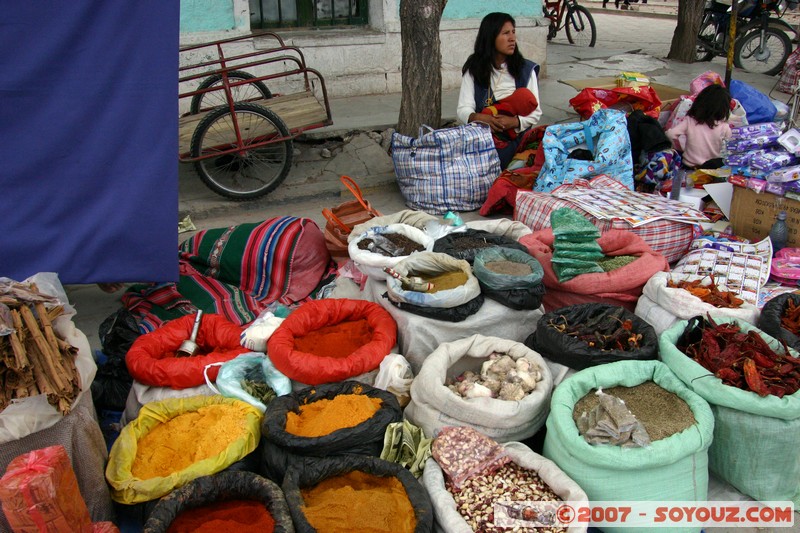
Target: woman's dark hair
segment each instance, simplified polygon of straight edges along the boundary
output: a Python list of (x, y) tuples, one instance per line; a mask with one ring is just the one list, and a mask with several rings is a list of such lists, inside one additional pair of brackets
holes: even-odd
[[(477, 86), (489, 87), (495, 51), (495, 42), (504, 25), (509, 22), (516, 26), (515, 20), (510, 14), (499, 12), (488, 13), (483, 19), (474, 44), (474, 52), (467, 59), (462, 69), (462, 75), (469, 71)], [(513, 54), (507, 57), (506, 62), (509, 73), (516, 79), (521, 73), (524, 62), (524, 58), (516, 46)]]
[(727, 121), (730, 115), (730, 108), (731, 98), (727, 89), (720, 85), (714, 84), (706, 87), (697, 95), (687, 115), (694, 118), (699, 123), (704, 124), (711, 128), (721, 121)]

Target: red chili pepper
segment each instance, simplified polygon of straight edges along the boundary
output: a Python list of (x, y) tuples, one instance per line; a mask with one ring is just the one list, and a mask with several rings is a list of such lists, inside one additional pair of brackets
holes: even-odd
[(791, 363), (783, 363), (778, 369), (778, 373), (782, 375), (786, 375), (793, 371), (796, 367)]
[(766, 368), (770, 368), (775, 366), (775, 361), (772, 360), (767, 356), (760, 352), (753, 352), (752, 357), (756, 365), (760, 367)]
[(772, 385), (774, 386), (769, 387), (769, 392), (779, 398), (781, 398), (786, 394), (786, 390), (782, 387), (776, 386)]
[(724, 381), (737, 382), (741, 377), (741, 375), (731, 368), (722, 368), (715, 372), (716, 376)]
[(769, 391), (766, 387), (752, 358), (744, 358), (743, 368), (745, 380), (750, 390), (758, 394), (763, 397), (769, 394)]

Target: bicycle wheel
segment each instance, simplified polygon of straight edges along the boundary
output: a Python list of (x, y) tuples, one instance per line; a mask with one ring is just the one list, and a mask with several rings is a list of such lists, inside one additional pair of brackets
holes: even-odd
[(734, 62), (735, 66), (750, 72), (768, 75), (774, 75), (781, 71), (791, 51), (791, 41), (785, 33), (769, 26), (765, 31), (763, 47), (759, 47), (761, 43), (761, 28), (755, 28), (736, 41), (734, 52)]
[(695, 61), (700, 62), (711, 61), (715, 54), (707, 47), (714, 47), (716, 34), (716, 26), (712, 20), (706, 20), (701, 25), (697, 38), (698, 43), (696, 49)]
[[(293, 153), (292, 139), (288, 139), (252, 148), (256, 144), (275, 138), (284, 138), (290, 135), (284, 122), (272, 111), (260, 105), (249, 103), (235, 103), (234, 108), (237, 123), (244, 143), (237, 152), (223, 153), (238, 148), (232, 113), (228, 107), (220, 107), (213, 110), (200, 121), (191, 140), (191, 157), (212, 156), (195, 162), (195, 167), (204, 183), (213, 191), (225, 197), (240, 200), (257, 198), (274, 190), (286, 177), (290, 169)], [(221, 155), (213, 157), (216, 152)]]
[[(194, 95), (190, 104), (190, 113), (194, 114), (218, 106), (228, 104), (225, 93), (222, 89), (222, 74), (213, 74), (200, 83), (198, 90), (206, 89), (212, 87), (221, 87), (217, 90)], [(271, 92), (262, 81), (255, 81), (241, 86), (231, 87), (231, 94), (235, 102), (244, 102), (259, 99), (267, 99), (272, 97)], [(244, 71), (234, 70), (227, 73), (229, 81), (234, 82), (249, 80), (256, 76)]]
[(595, 23), (588, 9), (579, 5), (575, 5), (568, 8), (565, 25), (567, 37), (570, 44), (572, 44), (583, 47), (594, 47), (596, 42), (596, 28)]

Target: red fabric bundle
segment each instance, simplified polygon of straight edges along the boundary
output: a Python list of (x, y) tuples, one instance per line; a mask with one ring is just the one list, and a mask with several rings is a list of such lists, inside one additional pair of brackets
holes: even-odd
[(610, 256), (632, 255), (639, 257), (630, 264), (609, 272), (582, 274), (560, 284), (551, 264), (554, 239), (552, 229), (548, 228), (523, 237), (519, 240), (541, 264), (544, 271), (543, 281), (547, 289), (543, 302), (546, 312), (570, 305), (593, 302), (620, 305), (633, 312), (644, 285), (657, 271), (669, 271), (669, 266), (664, 256), (653, 251), (642, 238), (628, 231), (622, 230), (610, 230), (602, 234), (597, 241), (605, 255)]
[(596, 110), (607, 108), (619, 109), (627, 113), (637, 110), (642, 110), (646, 115), (658, 119), (661, 109), (661, 101), (653, 88), (648, 86), (642, 87), (624, 87), (607, 89), (597, 88), (586, 88), (580, 91), (576, 96), (569, 100), (569, 103), (581, 117), (582, 120), (587, 120)]
[[(527, 88), (523, 87), (515, 90), (512, 94), (493, 105), (484, 107), (479, 113), (495, 116), (499, 115), (510, 116), (527, 116), (538, 108), (538, 101), (533, 93)], [(502, 136), (493, 134), (495, 144), (498, 148), (502, 148), (507, 144), (507, 140), (511, 140), (516, 139), (517, 133), (513, 127), (504, 131)]]
[[(268, 340), (267, 349), (270, 359), (277, 369), (291, 379), (304, 384), (315, 385), (340, 381), (368, 372), (377, 368), (385, 356), (391, 352), (396, 342), (397, 326), (391, 315), (378, 304), (361, 300), (339, 299), (312, 300), (303, 304), (288, 317), (283, 322)], [(295, 350), (295, 339), (327, 326), (334, 326), (343, 322), (356, 321), (365, 318), (372, 332), (372, 340), (344, 357), (330, 357)]]
[(92, 533), (92, 526), (88, 509), (80, 493), (77, 480), (64, 446), (52, 446), (45, 448), (31, 451), (12, 460), (0, 482), (0, 500), (4, 514), (12, 529), (18, 533), (38, 533), (46, 531), (57, 531), (83, 533)]
[[(216, 314), (204, 314), (202, 319), (196, 342), (199, 347), (197, 354), (191, 357), (176, 357), (175, 353), (183, 342), (190, 337), (196, 315), (189, 315), (169, 321), (155, 331), (141, 336), (133, 343), (126, 356), (126, 362), (130, 375), (136, 380), (146, 385), (182, 389), (205, 384), (204, 369), (207, 364), (227, 361), (249, 351), (240, 345), (240, 335), (243, 328)], [(215, 380), (220, 367), (216, 366), (209, 369), (209, 378)]]

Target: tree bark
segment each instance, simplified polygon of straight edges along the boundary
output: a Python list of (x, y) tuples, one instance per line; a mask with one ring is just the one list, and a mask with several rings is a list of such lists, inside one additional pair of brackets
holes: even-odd
[(683, 62), (690, 63), (694, 62), (696, 55), (696, 41), (702, 19), (705, 2), (704, 0), (679, 0), (677, 20), (677, 26), (673, 36), (670, 49), (667, 58)]
[(399, 13), (400, 17), (402, 50), (402, 96), (397, 131), (403, 135), (416, 136), (420, 126), (424, 124), (437, 129), (441, 122), (442, 77), (441, 73), (440, 22), (447, 0), (401, 0)]

